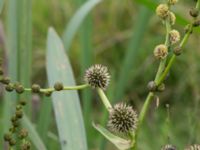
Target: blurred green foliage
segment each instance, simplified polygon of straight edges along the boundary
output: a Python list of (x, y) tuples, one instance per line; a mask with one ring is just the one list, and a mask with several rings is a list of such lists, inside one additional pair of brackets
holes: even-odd
[[(148, 0), (123, 0), (115, 0), (113, 1), (103, 1), (97, 5), (85, 20), (72, 43), (68, 53), (76, 78), (77, 84), (82, 83), (84, 71), (87, 67), (93, 63), (100, 63), (108, 66), (112, 75), (110, 88), (107, 93), (113, 104), (119, 101), (123, 101), (131, 104), (139, 112), (148, 91), (146, 87), (147, 83), (154, 78), (159, 63), (154, 59), (152, 53), (155, 45), (162, 43), (165, 37), (165, 29), (160, 20), (155, 16), (154, 11), (158, 1)], [(197, 28), (193, 33), (186, 46), (182, 55), (178, 58), (169, 75), (166, 81), (166, 91), (157, 95), (159, 98), (159, 108), (156, 107), (156, 99), (152, 104), (145, 122), (142, 128), (142, 133), (139, 139), (139, 144), (141, 150), (157, 150), (163, 145), (169, 142), (175, 144), (179, 149), (183, 149), (188, 144), (200, 142), (200, 108), (200, 80), (199, 76), (200, 72), (200, 48), (199, 43), (200, 39), (199, 32)], [(39, 83), (44, 86), (46, 85), (45, 53), (47, 32), (49, 26), (53, 26), (62, 38), (66, 26), (74, 14), (85, 1), (83, 0), (48, 0), (32, 0), (32, 58), (32, 82)], [(99, 122), (105, 124), (107, 116), (102, 105), (97, 96), (94, 92), (88, 91), (86, 93), (80, 92), (81, 100), (88, 139), (88, 146), (90, 150), (103, 149), (115, 149), (111, 144), (106, 142), (102, 136), (92, 127), (92, 121)], [(41, 98), (34, 95), (32, 98), (32, 111), (34, 112), (30, 119), (34, 122), (39, 132), (42, 131), (38, 126), (47, 131), (46, 135), (41, 134), (43, 141), (48, 145), (48, 149), (59, 149), (59, 145), (55, 120), (45, 120), (49, 123), (42, 127), (42, 119), (40, 115), (44, 116), (53, 115), (51, 105), (48, 100), (46, 105), (44, 101), (40, 102)], [(189, 9), (195, 5), (195, 1), (187, 0), (181, 0), (173, 9), (176, 13), (178, 18), (177, 23), (174, 27), (180, 31), (183, 36), (185, 26), (187, 22), (192, 20), (189, 15)], [(10, 4), (6, 2), (1, 17), (5, 30), (8, 28), (6, 13)], [(167, 115), (166, 104), (170, 104), (170, 123), (166, 124)], [(4, 101), (0, 100), (0, 110), (4, 109)], [(5, 31), (5, 36), (1, 32), (1, 37), (5, 38), (9, 34)], [(6, 126), (2, 120), (2, 110), (0, 117), (0, 123)], [(23, 69), (23, 63), (19, 67)], [(43, 109), (47, 104), (47, 109)]]

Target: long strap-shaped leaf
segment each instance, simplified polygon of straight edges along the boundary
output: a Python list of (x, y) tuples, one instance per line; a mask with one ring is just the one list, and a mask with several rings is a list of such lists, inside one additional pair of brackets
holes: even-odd
[[(87, 148), (85, 132), (82, 115), (77, 91), (64, 91), (66, 92), (61, 92), (53, 93), (52, 97), (53, 101), (53, 106), (55, 114), (58, 131), (61, 144), (62, 150), (86, 150)], [(48, 33), (47, 48), (47, 69), (48, 79), (50, 86), (53, 86), (55, 82), (60, 81), (62, 81), (64, 85), (75, 85), (75, 82), (72, 71), (71, 66), (67, 57), (65, 54), (63, 45), (62, 44), (60, 39), (56, 33), (52, 28), (50, 28)]]
[(78, 10), (69, 22), (64, 32), (63, 38), (65, 49), (68, 51), (71, 45), (73, 39), (75, 35), (75, 34), (86, 17), (91, 10), (100, 2), (102, 1), (100, 0), (89, 0), (83, 4), (79, 10)]

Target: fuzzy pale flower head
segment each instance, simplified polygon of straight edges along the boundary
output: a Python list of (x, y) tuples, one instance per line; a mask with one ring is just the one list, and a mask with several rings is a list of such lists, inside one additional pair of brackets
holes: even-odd
[(114, 106), (109, 113), (109, 120), (107, 125), (109, 129), (113, 132), (117, 133), (121, 133), (126, 134), (130, 132), (131, 131), (135, 130), (137, 126), (138, 118), (136, 111), (134, 111), (132, 107), (127, 105), (123, 103), (119, 103)]
[(180, 41), (180, 33), (176, 30), (171, 30), (169, 33), (169, 39), (171, 44), (175, 44)]
[(163, 146), (161, 150), (177, 150), (175, 146), (168, 144), (164, 146)]
[(176, 17), (174, 13), (173, 12), (169, 12), (169, 21), (171, 25), (174, 25), (176, 21)]
[(86, 70), (84, 79), (86, 83), (88, 83), (91, 87), (96, 88), (101, 88), (105, 90), (108, 87), (110, 79), (110, 75), (109, 75), (107, 67), (99, 64), (97, 64), (90, 67), (90, 68)]
[(200, 150), (200, 145), (199, 144), (196, 144), (189, 146), (186, 148), (184, 149), (187, 150)]
[(157, 16), (158, 16), (162, 19), (166, 19), (168, 17), (169, 11), (169, 7), (165, 4), (161, 4), (156, 8), (156, 12)]
[(168, 49), (166, 45), (162, 44), (158, 45), (157, 45), (154, 50), (154, 55), (156, 59), (164, 59), (168, 54)]
[(168, 0), (168, 3), (171, 5), (173, 5), (177, 3), (179, 1), (177, 0)]

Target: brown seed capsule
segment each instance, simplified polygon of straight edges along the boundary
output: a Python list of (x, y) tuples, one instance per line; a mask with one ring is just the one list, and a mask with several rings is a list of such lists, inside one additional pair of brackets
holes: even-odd
[(176, 56), (177, 56), (181, 55), (182, 51), (182, 48), (179, 46), (178, 46), (174, 48), (173, 51)]
[(24, 87), (20, 84), (16, 85), (16, 88), (15, 89), (18, 94), (20, 94), (24, 92)]
[(25, 106), (26, 105), (26, 101), (24, 100), (20, 100), (19, 103), (20, 105)]
[(9, 77), (5, 77), (0, 81), (4, 84), (9, 84), (10, 82), (10, 78)]
[(23, 116), (23, 111), (21, 110), (17, 110), (15, 113), (16, 117), (18, 118), (22, 118)]
[(200, 26), (200, 20), (196, 20), (195, 22), (194, 20), (193, 27), (197, 27)]
[(6, 91), (11, 92), (15, 89), (14, 88), (12, 84), (10, 83), (5, 86)]
[(54, 89), (57, 91), (59, 91), (63, 90), (63, 84), (60, 82), (56, 82), (54, 85)]
[(22, 128), (19, 133), (19, 138), (23, 139), (27, 137), (28, 135), (28, 130), (24, 128)]
[(45, 94), (45, 96), (49, 97), (53, 94), (52, 93), (51, 91), (47, 91), (43, 93)]
[(198, 17), (199, 13), (199, 10), (196, 8), (192, 8), (189, 13), (190, 13), (191, 16), (195, 18)]
[(10, 139), (9, 141), (9, 145), (12, 146), (13, 146), (17, 143), (16, 142), (14, 139)]
[(154, 81), (150, 81), (147, 86), (148, 90), (152, 92), (155, 92), (157, 88), (156, 83)]
[(10, 133), (6, 133), (5, 135), (4, 133), (4, 140), (6, 141), (10, 141), (10, 140), (12, 137)]
[(33, 84), (31, 88), (32, 90), (32, 92), (37, 93), (41, 92), (40, 91), (40, 85), (36, 84)]

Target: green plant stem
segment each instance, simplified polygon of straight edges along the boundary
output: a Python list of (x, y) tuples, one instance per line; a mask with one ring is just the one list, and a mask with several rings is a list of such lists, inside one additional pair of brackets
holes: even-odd
[[(90, 86), (87, 84), (82, 84), (84, 85), (72, 86), (64, 86), (63, 90), (79, 90), (84, 89)], [(57, 91), (53, 88), (48, 88), (44, 89), (40, 89), (40, 92), (52, 92)], [(25, 88), (25, 91), (32, 91), (32, 89), (30, 88)]]
[(97, 88), (97, 91), (104, 105), (109, 112), (110, 110), (112, 107), (112, 106), (109, 101), (104, 92), (101, 88)]

